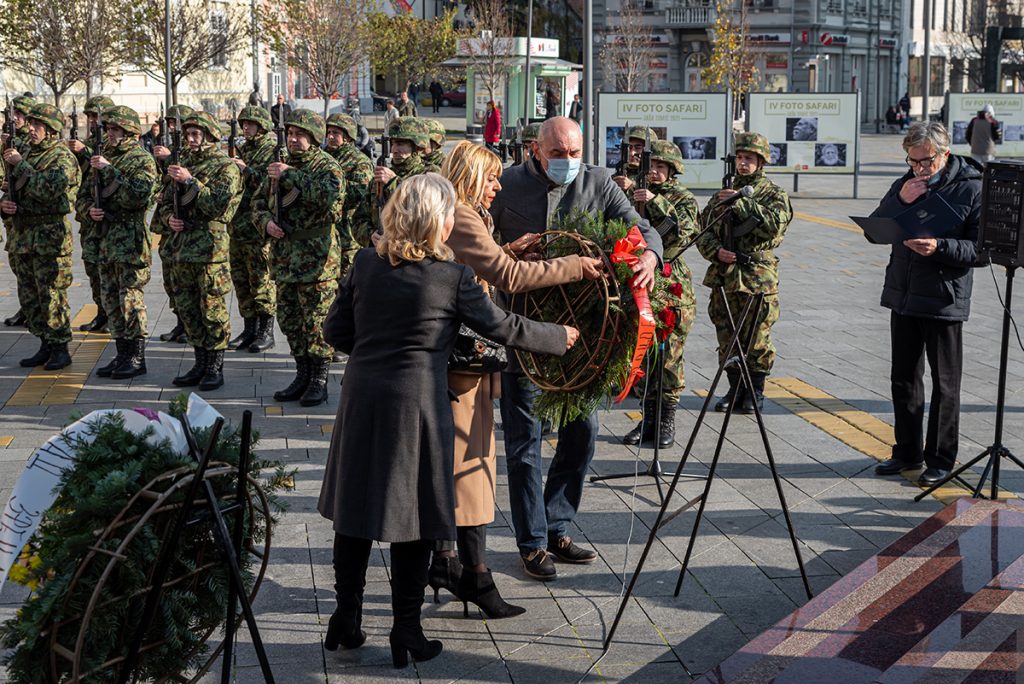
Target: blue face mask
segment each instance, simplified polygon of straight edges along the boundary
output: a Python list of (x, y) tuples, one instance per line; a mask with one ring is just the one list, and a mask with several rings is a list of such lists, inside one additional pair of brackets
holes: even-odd
[(577, 176), (581, 166), (581, 159), (570, 158), (566, 159), (552, 159), (548, 160), (548, 167), (546, 172), (551, 181), (559, 185), (567, 185), (572, 183)]

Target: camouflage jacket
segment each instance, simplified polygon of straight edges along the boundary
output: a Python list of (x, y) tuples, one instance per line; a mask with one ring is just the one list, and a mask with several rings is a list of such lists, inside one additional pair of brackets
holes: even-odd
[(79, 187), (78, 196), (76, 199), (76, 213), (75, 218), (79, 225), (79, 234), (87, 232), (87, 228), (83, 219), (88, 219), (81, 211), (80, 207), (83, 202), (83, 196), (87, 196), (92, 194), (91, 171), (90, 160), (93, 155), (91, 140), (83, 140), (84, 147), (82, 151), (73, 153), (79, 165), (81, 172), (82, 182)]
[[(679, 255), (681, 249), (697, 235), (699, 208), (695, 196), (677, 180), (671, 178), (662, 184), (650, 184), (649, 189), (656, 197), (645, 205), (646, 216), (651, 224), (661, 235), (664, 248), (664, 261), (671, 261)], [(684, 270), (689, 276), (689, 270), (682, 259), (678, 259), (672, 268)]]
[[(438, 172), (439, 168), (427, 165), (423, 157), (414, 153), (401, 162), (394, 162), (392, 169), (396, 174), (383, 188), (382, 195), (378, 198), (376, 194), (376, 184), (374, 183), (368, 198), (370, 210), (372, 229), (380, 228), (380, 210), (403, 179), (429, 172)], [(363, 246), (369, 246), (369, 235), (366, 234), (366, 243), (362, 242), (362, 236), (357, 236)]]
[(180, 185), (182, 218), (187, 225), (181, 233), (171, 230), (168, 220), (173, 214), (173, 182), (165, 184), (159, 197), (156, 213), (164, 227), (163, 241), (161, 255), (172, 261), (202, 263), (217, 263), (228, 261), (228, 241), (227, 226), (236, 212), (242, 196), (242, 178), (237, 166), (215, 144), (205, 143), (201, 149), (189, 153), (181, 162), (191, 172), (192, 180)]
[(239, 155), (246, 165), (242, 175), (244, 190), (238, 209), (229, 227), (230, 239), (242, 242), (260, 242), (266, 239), (266, 234), (253, 221), (252, 201), (267, 175), (267, 167), (274, 159), (277, 137), (272, 133), (267, 133), (259, 137), (245, 142), (239, 149)]
[(47, 138), (37, 145), (30, 145), (27, 154), (10, 172), (8, 183), (13, 184), (18, 193), (18, 208), (9, 227), (7, 249), (10, 253), (44, 255), (68, 255), (72, 253), (72, 233), (68, 215), (72, 211), (81, 176), (79, 167), (74, 156), (56, 136)]
[(340, 248), (344, 251), (369, 246), (369, 236), (372, 231), (372, 218), (369, 211), (370, 203), (369, 197), (373, 183), (374, 166), (370, 159), (351, 143), (346, 143), (333, 150), (327, 150), (342, 168), (346, 181), (346, 189), (342, 220), (337, 225), (341, 243)]
[[(167, 174), (167, 168), (170, 166), (169, 161), (162, 161), (154, 157), (158, 177), (157, 184), (157, 195), (158, 199), (168, 192), (169, 194), (172, 181)], [(159, 211), (154, 212), (151, 219), (149, 228), (151, 233), (156, 235), (163, 236), (171, 232), (168, 226), (161, 218)], [(189, 148), (184, 145), (179, 156), (179, 160), (182, 165), (188, 167), (188, 154)], [(167, 243), (162, 241), (161, 244), (161, 254), (163, 254)]]
[(446, 155), (442, 149), (438, 149), (423, 157), (426, 166), (431, 167), (430, 170), (439, 171), (445, 159)]
[[(289, 157), (290, 169), (286, 169), (280, 176), (282, 200), (281, 221), (285, 236), (278, 239), (271, 238), (273, 273), (276, 283), (309, 283), (338, 279), (340, 272), (340, 251), (335, 224), (342, 219), (346, 189), (344, 174), (337, 162), (326, 152), (317, 147), (312, 147), (306, 152)], [(253, 214), (256, 225), (265, 232), (268, 222), (274, 219), (276, 207), (276, 194), (272, 187), (272, 179), (268, 177), (263, 182), (253, 201)]]
[[(770, 181), (762, 171), (749, 176), (737, 176), (732, 188), (738, 190), (748, 185), (755, 190), (752, 198), (740, 198), (726, 207), (721, 207), (716, 193), (701, 214), (701, 224), (712, 227), (697, 241), (697, 247), (704, 258), (710, 261), (703, 284), (712, 288), (722, 286), (729, 292), (760, 293), (770, 294), (778, 292), (778, 260), (773, 251), (780, 244), (793, 215), (791, 204), (785, 191)], [(730, 231), (743, 225), (749, 218), (754, 225), (753, 230), (733, 240), (733, 250), (747, 255), (751, 260), (745, 264), (725, 264), (717, 260), (717, 251), (725, 245)]]
[[(102, 229), (95, 231), (99, 238), (99, 262), (104, 263), (120, 262), (142, 267), (151, 264), (149, 235), (145, 223), (146, 214), (155, 197), (157, 174), (155, 161), (151, 155), (138, 145), (136, 140), (129, 136), (116, 145), (106, 144), (102, 154), (111, 164), (98, 172), (101, 183), (101, 206), (105, 213)], [(91, 170), (82, 185), (88, 192), (79, 191), (76, 207), (81, 221), (95, 228), (95, 223), (87, 214), (94, 205)]]

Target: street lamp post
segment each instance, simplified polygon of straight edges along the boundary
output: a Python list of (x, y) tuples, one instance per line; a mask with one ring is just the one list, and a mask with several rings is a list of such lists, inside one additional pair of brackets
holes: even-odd
[(595, 154), (595, 147), (592, 142), (597, 133), (595, 129), (594, 104), (594, 86), (593, 77), (594, 71), (593, 42), (593, 0), (584, 0), (583, 33), (583, 64), (584, 86), (583, 119), (584, 137), (584, 161), (590, 164), (596, 163)]
[(530, 71), (532, 32), (533, 0), (528, 0), (527, 27), (527, 38), (526, 53), (524, 69), (524, 92), (523, 115), (523, 127), (529, 126), (530, 110)]

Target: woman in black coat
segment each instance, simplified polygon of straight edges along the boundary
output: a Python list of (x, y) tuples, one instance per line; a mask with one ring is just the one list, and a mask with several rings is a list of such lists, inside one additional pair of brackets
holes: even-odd
[(454, 225), (455, 193), (449, 181), (431, 172), (403, 181), (382, 213), (384, 233), (376, 248), (359, 251), (325, 323), (325, 337), (335, 348), (349, 355), (319, 503), (320, 514), (333, 521), (337, 606), (324, 641), (327, 649), (359, 647), (366, 638), (360, 627), (365, 572), (373, 540), (391, 542), (393, 627), (390, 636), (394, 666), (403, 667), (410, 652), (415, 660), (428, 660), (441, 652), (441, 641), (426, 641), (419, 622), (432, 541), (455, 539), (453, 461), (454, 432), (446, 370), (461, 321), (489, 339), (517, 348), (562, 356), (577, 338), (575, 329), (532, 321), (497, 308), (478, 285), (471, 268), (452, 262), (452, 253), (444, 244)]

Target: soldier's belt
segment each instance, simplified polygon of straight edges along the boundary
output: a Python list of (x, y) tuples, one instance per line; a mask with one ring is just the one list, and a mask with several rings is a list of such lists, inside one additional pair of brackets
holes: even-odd
[(332, 229), (332, 225), (323, 225), (318, 227), (309, 229), (286, 231), (286, 237), (293, 240), (300, 240), (317, 238), (327, 236)]

